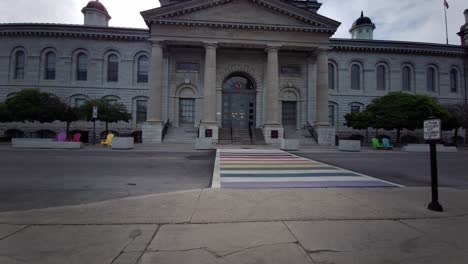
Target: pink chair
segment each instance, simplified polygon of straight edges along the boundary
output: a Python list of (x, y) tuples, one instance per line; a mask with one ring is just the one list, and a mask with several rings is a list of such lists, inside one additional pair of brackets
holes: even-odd
[(57, 141), (60, 142), (65, 142), (67, 137), (65, 132), (60, 132), (57, 136)]
[(81, 138), (81, 134), (79, 133), (75, 133), (72, 138), (72, 141), (75, 142), (80, 142)]

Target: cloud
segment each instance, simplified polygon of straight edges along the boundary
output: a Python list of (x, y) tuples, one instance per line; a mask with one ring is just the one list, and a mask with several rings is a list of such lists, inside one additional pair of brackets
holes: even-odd
[[(400, 40), (445, 43), (445, 28), (443, 8), (443, 0), (422, 0), (400, 1), (376, 0), (322, 0), (322, 6), (319, 13), (341, 22), (341, 26), (334, 37), (349, 38), (350, 35), (348, 31), (352, 24), (360, 15), (362, 9), (373, 21), (377, 27), (374, 33), (375, 39)], [(83, 17), (81, 10), (89, 0), (0, 0), (0, 23), (29, 22), (83, 24)], [(112, 18), (110, 26), (146, 28), (146, 26), (139, 12), (160, 6), (157, 0), (135, 0), (131, 1), (117, 0), (100, 0), (107, 8)], [(463, 10), (468, 7), (465, 0), (449, 0), (450, 8), (447, 13), (448, 17), (449, 41), (453, 44), (459, 44), (460, 40), (456, 34), (464, 21)]]

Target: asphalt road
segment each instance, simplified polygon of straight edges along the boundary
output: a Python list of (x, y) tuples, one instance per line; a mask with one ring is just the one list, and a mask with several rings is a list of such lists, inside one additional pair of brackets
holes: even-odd
[(80, 204), (130, 196), (209, 187), (214, 164), (215, 151), (207, 151), (168, 152), (160, 151), (122, 151), (76, 150), (72, 151), (62, 150), (14, 150), (6, 148), (0, 150), (0, 211), (21, 210), (66, 205)]
[[(411, 187), (423, 187), (431, 185), (429, 153), (384, 152), (380, 152), (340, 153), (315, 153), (297, 152), (295, 154), (325, 163), (361, 173), (395, 183)], [(468, 151), (462, 151), (458, 153), (438, 153), (438, 177), (440, 186), (464, 189), (468, 188)]]

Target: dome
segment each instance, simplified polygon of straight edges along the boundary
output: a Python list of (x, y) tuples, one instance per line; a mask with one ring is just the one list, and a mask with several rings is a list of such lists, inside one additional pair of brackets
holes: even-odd
[(365, 17), (362, 10), (361, 15), (361, 17), (356, 20), (353, 24), (352, 28), (353, 28), (364, 25), (371, 25), (375, 30), (375, 26), (372, 21), (369, 17)]
[(105, 6), (98, 0), (94, 1), (90, 1), (83, 9), (82, 12), (86, 11), (84, 10), (87, 9), (95, 9), (99, 11), (105, 15), (109, 18), (111, 18)]

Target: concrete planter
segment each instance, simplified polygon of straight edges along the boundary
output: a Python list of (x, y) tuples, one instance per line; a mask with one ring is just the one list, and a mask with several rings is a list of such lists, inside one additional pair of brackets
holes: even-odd
[(214, 146), (213, 140), (210, 138), (197, 138), (195, 141), (195, 149), (200, 150), (208, 150), (216, 148)]
[(15, 148), (28, 148), (51, 149), (80, 149), (81, 147), (81, 142), (61, 142), (55, 141), (52, 139), (42, 139), (20, 138), (13, 138), (12, 141), (12, 147)]
[(357, 140), (341, 140), (340, 138), (339, 143), (339, 149), (340, 151), (357, 152), (361, 151), (361, 141)]
[[(429, 152), (430, 150), (429, 144), (409, 144), (407, 145), (402, 147), (402, 151), (411, 152)], [(453, 146), (445, 146), (441, 144), (437, 144), (437, 152), (449, 152), (453, 153), (454, 152), (458, 152), (457, 148)]]
[(114, 137), (112, 141), (112, 149), (122, 149), (120, 150), (133, 149), (134, 147), (134, 138), (132, 137)]
[(282, 139), (280, 149), (285, 150), (299, 150), (300, 146), (299, 140), (295, 139)]

